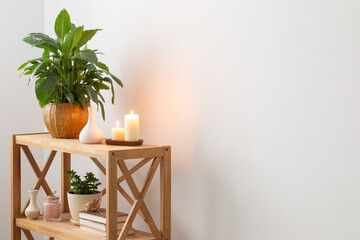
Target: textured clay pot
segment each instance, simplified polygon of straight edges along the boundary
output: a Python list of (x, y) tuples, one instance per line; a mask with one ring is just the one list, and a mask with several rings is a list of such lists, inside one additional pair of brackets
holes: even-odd
[(50, 133), (52, 137), (57, 138), (62, 138), (71, 139), (78, 138), (81, 131), (86, 124), (88, 119), (88, 112), (87, 108), (83, 109), (79, 106), (76, 106), (69, 103), (48, 103), (43, 109), (43, 117), (46, 127)]
[(68, 199), (68, 203), (71, 216), (72, 217), (71, 222), (77, 225), (79, 222), (79, 211), (85, 211), (86, 209), (86, 204), (91, 201), (96, 199), (100, 199), (101, 202), (102, 195), (101, 192), (94, 194), (89, 194), (85, 195), (75, 194), (69, 192), (67, 193)]

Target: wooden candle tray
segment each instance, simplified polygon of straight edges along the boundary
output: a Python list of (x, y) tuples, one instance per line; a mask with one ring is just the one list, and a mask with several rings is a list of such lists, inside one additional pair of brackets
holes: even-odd
[(143, 139), (139, 139), (138, 141), (125, 141), (119, 140), (105, 139), (105, 143), (108, 145), (112, 145), (125, 146), (139, 146), (143, 144)]

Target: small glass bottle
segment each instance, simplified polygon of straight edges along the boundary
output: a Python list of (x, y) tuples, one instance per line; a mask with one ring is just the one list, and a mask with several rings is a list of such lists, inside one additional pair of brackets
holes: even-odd
[(45, 201), (43, 204), (43, 217), (44, 221), (51, 221), (55, 222), (57, 221), (61, 221), (61, 204), (58, 196), (47, 196), (45, 197)]

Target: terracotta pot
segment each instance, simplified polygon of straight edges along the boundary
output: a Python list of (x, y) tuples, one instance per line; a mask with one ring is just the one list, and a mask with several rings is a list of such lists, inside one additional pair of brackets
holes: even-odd
[(57, 138), (64, 138), (69, 139), (78, 138), (81, 131), (86, 124), (88, 119), (88, 112), (87, 108), (83, 109), (79, 106), (76, 106), (69, 103), (49, 103), (44, 107), (43, 112), (43, 117), (46, 127), (50, 133), (52, 137)]

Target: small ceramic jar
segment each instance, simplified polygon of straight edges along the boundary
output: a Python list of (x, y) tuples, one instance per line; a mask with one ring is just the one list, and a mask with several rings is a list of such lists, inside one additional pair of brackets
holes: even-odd
[(61, 221), (61, 203), (58, 196), (47, 196), (45, 197), (45, 201), (43, 204), (43, 217), (44, 221)]

